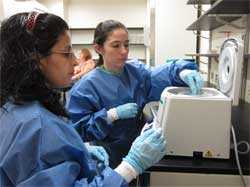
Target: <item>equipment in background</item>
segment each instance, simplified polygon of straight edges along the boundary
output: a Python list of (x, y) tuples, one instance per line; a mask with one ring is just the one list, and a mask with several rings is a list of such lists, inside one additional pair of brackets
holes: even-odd
[(167, 87), (162, 93), (159, 105), (156, 122), (156, 129), (158, 127), (162, 128), (163, 132), (167, 139), (167, 155), (189, 156), (198, 157), (215, 158), (228, 159), (230, 156), (230, 139), (231, 117), (231, 106), (237, 106), (239, 102), (241, 83), (241, 79), (243, 59), (243, 47), (242, 42), (235, 39), (227, 39), (222, 45), (219, 58), (219, 90), (212, 88), (203, 88), (201, 95), (191, 95), (189, 88), (181, 87)]

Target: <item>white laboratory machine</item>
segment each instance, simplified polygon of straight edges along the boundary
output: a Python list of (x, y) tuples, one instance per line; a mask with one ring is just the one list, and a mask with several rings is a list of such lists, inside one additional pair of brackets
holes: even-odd
[(168, 87), (162, 92), (157, 115), (157, 123), (162, 129), (167, 141), (167, 155), (186, 156), (196, 156), (208, 158), (213, 158), (228, 159), (230, 155), (230, 139), (231, 117), (231, 109), (232, 105), (238, 105), (240, 93), (241, 78), (243, 59), (243, 49), (242, 42), (236, 39), (227, 39), (222, 45), (219, 57), (219, 67), (218, 71), (219, 75), (219, 90), (212, 88), (203, 88), (200, 95), (191, 95), (189, 88), (183, 87)]

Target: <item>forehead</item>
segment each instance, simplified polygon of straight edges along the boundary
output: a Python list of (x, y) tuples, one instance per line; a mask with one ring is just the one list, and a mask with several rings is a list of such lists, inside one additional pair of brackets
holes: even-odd
[(108, 36), (106, 41), (108, 42), (119, 41), (123, 41), (128, 40), (128, 35), (127, 31), (121, 28), (119, 28), (114, 30), (108, 35)]

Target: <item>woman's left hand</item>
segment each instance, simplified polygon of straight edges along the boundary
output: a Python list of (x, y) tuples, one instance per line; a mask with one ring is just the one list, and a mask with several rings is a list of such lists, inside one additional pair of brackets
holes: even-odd
[(180, 74), (179, 73), (181, 79), (190, 87), (192, 95), (196, 95), (201, 93), (201, 90), (203, 86), (203, 80), (199, 72), (195, 70), (193, 70), (185, 69), (181, 71)]

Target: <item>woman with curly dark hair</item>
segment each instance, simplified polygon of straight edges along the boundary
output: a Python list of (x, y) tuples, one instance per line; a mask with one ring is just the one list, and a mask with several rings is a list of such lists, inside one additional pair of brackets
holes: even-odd
[(32, 12), (30, 13), (20, 13), (12, 16), (3, 22), (0, 29), (0, 68), (1, 72), (0, 101), (0, 178), (0, 186), (73, 186), (77, 185), (82, 186), (127, 186), (127, 183), (153, 164), (161, 159), (165, 151), (165, 141), (161, 134), (153, 129), (146, 131), (136, 139), (129, 153), (121, 164), (114, 170), (108, 167), (108, 158), (107, 154), (103, 148), (98, 146), (90, 146), (86, 147), (81, 138), (73, 127), (67, 120), (67, 114), (60, 102), (60, 94), (59, 89), (67, 87), (72, 84), (72, 78), (74, 73), (75, 57), (72, 51), (69, 28), (66, 22), (58, 16), (52, 14)]

